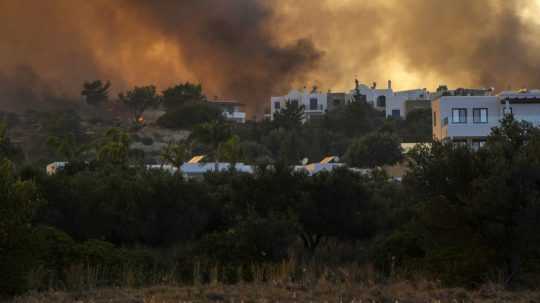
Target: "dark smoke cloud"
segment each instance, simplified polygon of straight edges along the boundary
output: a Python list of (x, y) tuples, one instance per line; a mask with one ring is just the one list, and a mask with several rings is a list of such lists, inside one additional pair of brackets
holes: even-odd
[(157, 84), (161, 87), (186, 80), (202, 82), (207, 93), (212, 97), (236, 98), (248, 104), (251, 112), (262, 110), (256, 106), (265, 102), (271, 94), (288, 88), (290, 82), (302, 79), (304, 73), (315, 68), (321, 54), (308, 39), (299, 39), (280, 46), (266, 24), (271, 11), (257, 0), (197, 0), (181, 1), (163, 0), (157, 1), (129, 0), (107, 1), (60, 0), (40, 1), (23, 0), (16, 2), (1, 1), (0, 17), (11, 26), (1, 31), (9, 40), (0, 57), (7, 61), (31, 66), (46, 79), (66, 84), (60, 86), (75, 95), (84, 80), (99, 78), (112, 80), (117, 90), (127, 88), (131, 85)]
[(8, 73), (0, 72), (0, 97), (2, 107), (11, 111), (22, 111), (30, 109), (35, 110), (49, 110), (69, 107), (73, 103), (68, 96), (58, 95), (58, 90), (51, 87), (29, 66), (18, 66)]
[[(356, 74), (363, 82), (393, 80), (399, 88), (420, 87), (435, 88), (439, 83), (454, 86), (493, 86), (498, 90), (509, 88), (540, 87), (540, 44), (535, 37), (540, 33), (538, 24), (521, 16), (524, 8), (533, 9), (532, 15), (537, 15), (538, 9), (532, 0), (377, 0), (370, 1), (350, 0), (116, 0), (54, 0), (46, 1), (24, 0), (0, 0), (0, 37), (0, 90), (8, 93), (0, 95), (0, 109), (17, 104), (52, 102), (50, 98), (38, 98), (39, 94), (78, 96), (82, 81), (97, 79), (111, 80), (116, 91), (124, 90), (134, 85), (155, 84), (162, 88), (177, 82), (192, 81), (202, 82), (208, 95), (238, 99), (248, 104), (250, 112), (260, 114), (271, 94), (284, 93), (292, 87), (317, 84), (322, 88), (349, 89)], [(29, 81), (16, 70), (18, 66), (29, 66), (35, 80)], [(30, 96), (13, 93), (28, 85), (32, 86)], [(21, 97), (31, 101), (20, 102)]]
[(128, 0), (137, 10), (138, 15), (143, 17), (164, 35), (175, 40), (179, 45), (187, 67), (213, 91), (226, 97), (234, 97), (251, 104), (260, 104), (265, 102), (271, 94), (289, 88), (290, 83), (303, 78), (304, 73), (313, 70), (316, 66), (321, 54), (309, 40), (301, 38), (286, 45), (278, 45), (266, 24), (272, 12), (257, 0), (209, 0), (187, 1), (165, 0), (154, 2), (142, 0), (136, 1)]

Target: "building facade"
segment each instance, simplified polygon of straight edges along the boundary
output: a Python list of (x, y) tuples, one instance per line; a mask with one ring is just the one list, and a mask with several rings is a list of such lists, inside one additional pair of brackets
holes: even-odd
[[(392, 82), (388, 80), (388, 86), (385, 88), (377, 88), (377, 84), (373, 83), (371, 87), (357, 82), (355, 88), (349, 92), (329, 92), (325, 93), (318, 91), (315, 86), (311, 91), (305, 90), (293, 90), (284, 96), (271, 97), (270, 112), (265, 116), (273, 120), (274, 114), (286, 106), (287, 102), (296, 103), (305, 108), (305, 120), (320, 116), (340, 106), (342, 106), (355, 100), (354, 96), (359, 95), (363, 97), (365, 101), (376, 109), (385, 113), (386, 117), (402, 118), (405, 119), (410, 111), (419, 107), (429, 108), (431, 94), (425, 89), (418, 89), (394, 92), (392, 88)], [(413, 102), (414, 106), (407, 106), (409, 102)]]
[(304, 107), (304, 122), (313, 118), (322, 116), (328, 109), (328, 98), (331, 94), (319, 92), (315, 86), (311, 91), (305, 90), (293, 90), (286, 95), (285, 96), (271, 97), (271, 109), (270, 116), (273, 120), (274, 115), (289, 104), (296, 104)]
[(414, 101), (416, 104), (423, 103), (423, 107), (429, 107), (431, 94), (425, 88), (421, 89), (416, 89), (401, 91), (394, 91), (392, 85), (392, 81), (388, 80), (388, 87), (382, 89), (378, 88), (376, 82), (370, 87), (363, 84), (356, 84), (356, 88), (352, 92), (365, 96), (367, 103), (372, 105), (374, 108), (385, 112), (386, 117), (401, 118), (406, 119), (407, 114), (416, 107), (407, 107), (407, 103)]
[(497, 95), (468, 95), (464, 96), (458, 95), (452, 95), (440, 96), (432, 101), (432, 126), (434, 139), (441, 141), (450, 140), (454, 142), (459, 142), (466, 143), (474, 147), (481, 147), (485, 141), (487, 136), (491, 133), (492, 128), (499, 126), (501, 121), (506, 114), (512, 114), (516, 120), (530, 122), (536, 126), (540, 125), (540, 90), (532, 90), (519, 92), (509, 91), (503, 92)]
[(246, 114), (243, 110), (244, 104), (234, 100), (210, 100), (211, 103), (217, 106), (221, 109), (226, 120), (239, 123), (245, 123), (246, 119)]

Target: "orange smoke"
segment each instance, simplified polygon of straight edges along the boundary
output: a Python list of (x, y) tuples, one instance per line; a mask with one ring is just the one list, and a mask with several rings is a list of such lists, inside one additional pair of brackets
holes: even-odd
[(351, 89), (355, 75), (364, 82), (393, 80), (397, 88), (425, 87), (433, 88), (442, 83), (452, 86), (494, 86), (498, 89), (513, 87), (540, 87), (540, 45), (534, 38), (539, 32), (539, 23), (532, 18), (539, 8), (524, 0), (464, 0), (442, 1), (433, 0), (367, 1), (343, 0), (181, 0), (91, 0), (54, 0), (46, 1), (24, 0), (0, 0), (0, 34), (2, 41), (0, 48), (0, 109), (48, 108), (52, 104), (74, 103), (78, 101), (81, 84), (85, 81), (99, 79), (112, 81), (115, 94), (132, 86), (154, 84), (162, 89), (172, 84), (186, 81), (202, 82), (206, 95), (237, 99), (246, 104), (248, 113), (262, 114), (270, 95), (285, 93), (289, 88), (316, 85), (323, 89)]

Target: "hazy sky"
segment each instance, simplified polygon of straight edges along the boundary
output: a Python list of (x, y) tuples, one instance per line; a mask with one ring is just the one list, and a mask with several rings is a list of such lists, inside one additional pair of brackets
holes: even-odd
[(364, 83), (375, 81), (384, 86), (391, 78), (396, 89), (421, 88), (435, 89), (440, 83), (452, 86), (493, 86), (497, 89), (528, 87), (540, 87), (539, 1), (527, 0), (221, 0), (91, 0), (0, 0), (0, 109), (16, 109), (47, 105), (65, 97), (77, 97), (82, 81), (97, 79), (112, 80), (115, 92), (137, 85), (155, 84), (162, 88), (178, 82), (190, 81), (201, 82), (210, 97), (236, 98), (248, 104), (249, 110), (261, 112), (270, 95), (286, 93), (290, 88), (317, 85), (322, 89), (347, 90), (353, 87), (355, 75)]

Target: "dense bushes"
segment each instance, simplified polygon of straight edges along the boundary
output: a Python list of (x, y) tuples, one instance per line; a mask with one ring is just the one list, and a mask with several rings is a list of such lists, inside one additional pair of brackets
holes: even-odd
[(166, 112), (164, 115), (159, 118), (157, 122), (159, 126), (172, 129), (190, 129), (199, 124), (217, 120), (223, 120), (222, 110), (208, 102), (190, 102), (179, 106)]
[(40, 201), (36, 186), (32, 181), (19, 181), (15, 175), (12, 163), (7, 160), (0, 160), (0, 271), (3, 277), (0, 280), (0, 293), (11, 293), (18, 292), (25, 289), (27, 285), (26, 277), (28, 273), (35, 265), (36, 261), (34, 257), (36, 247), (33, 244), (33, 238), (32, 229), (30, 224), (34, 213)]
[(197, 237), (204, 229), (211, 213), (208, 209), (211, 200), (203, 184), (184, 181), (180, 176), (171, 176), (161, 172), (152, 172), (135, 169), (123, 169), (111, 170), (105, 171), (85, 171), (75, 175), (59, 174), (46, 179), (42, 185), (43, 195), (49, 203), (39, 211), (37, 218), (41, 223), (55, 226), (67, 232), (78, 240), (100, 238), (118, 244), (133, 244), (140, 243), (152, 246), (164, 246), (171, 245), (179, 241), (191, 240)]
[(11, 277), (0, 281), (2, 291), (12, 293), (23, 290), (29, 285), (35, 288), (90, 285), (138, 285), (168, 281), (189, 282), (218, 279), (227, 282), (253, 278), (259, 274), (258, 268), (289, 262), (312, 264), (317, 260), (327, 266), (339, 267), (348, 262), (374, 264), (380, 275), (397, 277), (417, 274), (452, 285), (475, 286), (495, 276), (509, 284), (521, 285), (536, 278), (539, 273), (540, 239), (536, 232), (540, 227), (540, 206), (537, 198), (540, 192), (540, 129), (508, 119), (493, 134), (480, 150), (435, 142), (430, 146), (418, 146), (409, 155), (410, 170), (401, 183), (390, 181), (382, 171), (374, 170), (371, 175), (362, 175), (346, 168), (308, 176), (278, 162), (272, 167), (262, 165), (254, 175), (231, 171), (209, 174), (198, 180), (186, 180), (180, 175), (148, 170), (122, 162), (123, 156), (49, 176), (26, 168), (16, 174), (11, 163), (3, 160), (0, 171), (0, 229), (1, 269)]
[(370, 167), (372, 168), (382, 166), (386, 164), (391, 165), (398, 163), (403, 159), (403, 152), (400, 146), (399, 138), (397, 136), (387, 133), (372, 133), (355, 140), (351, 143), (344, 156), (345, 160), (350, 166), (357, 167)]

